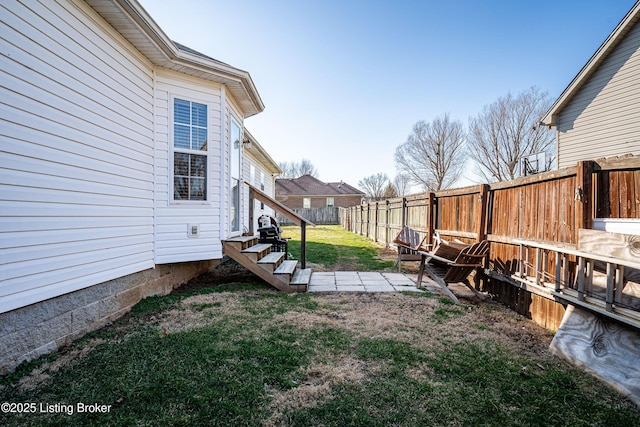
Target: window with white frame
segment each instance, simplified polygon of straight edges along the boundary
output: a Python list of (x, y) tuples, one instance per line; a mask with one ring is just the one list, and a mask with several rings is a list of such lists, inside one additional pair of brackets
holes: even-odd
[(327, 197), (326, 202), (327, 207), (334, 207), (334, 197)]
[(207, 200), (207, 191), (206, 187), (207, 173), (207, 105), (175, 98), (173, 108), (173, 179), (174, 185), (173, 200)]
[(309, 198), (303, 198), (303, 208), (307, 209), (311, 208), (311, 199)]

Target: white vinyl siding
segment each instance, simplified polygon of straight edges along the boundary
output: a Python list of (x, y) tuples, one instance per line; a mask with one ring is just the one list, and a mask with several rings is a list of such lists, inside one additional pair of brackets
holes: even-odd
[[(254, 169), (254, 179), (249, 182), (257, 188), (261, 190), (261, 185), (264, 181), (264, 192), (275, 199), (275, 192), (274, 181), (267, 169), (260, 161), (250, 154), (250, 150), (244, 150), (245, 176), (251, 176), (251, 170)], [(254, 233), (258, 227), (258, 218), (263, 214), (275, 216), (274, 210), (258, 201), (254, 201)], [(244, 210), (244, 219), (243, 223), (248, 229), (249, 219), (249, 196), (248, 191), (245, 191), (243, 199)]]
[(0, 313), (153, 267), (153, 139), (152, 66), (84, 3), (41, 1), (17, 2), (0, 2), (0, 41), (4, 62), (0, 70), (0, 219), (0, 245), (2, 252), (0, 271)]
[(576, 161), (627, 154), (640, 154), (640, 69), (640, 24), (636, 24), (610, 55), (608, 55), (585, 84), (562, 110), (557, 119), (559, 155), (558, 168), (574, 166)]
[[(224, 205), (221, 201), (222, 188), (221, 177), (222, 163), (224, 156), (222, 140), (222, 101), (220, 85), (166, 70), (159, 69), (157, 73), (155, 106), (156, 116), (156, 186), (156, 264), (215, 259), (222, 258), (221, 233), (221, 210)], [(174, 201), (171, 196), (173, 192), (172, 131), (173, 121), (171, 104), (174, 98), (182, 99), (207, 105), (207, 201)], [(199, 225), (198, 237), (188, 237), (188, 225)]]

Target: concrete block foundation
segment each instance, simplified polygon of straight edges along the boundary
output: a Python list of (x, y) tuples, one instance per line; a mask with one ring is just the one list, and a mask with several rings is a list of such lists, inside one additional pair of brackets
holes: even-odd
[(0, 314), (0, 374), (4, 374), (13, 370), (21, 363), (52, 352), (86, 334), (102, 327), (126, 313), (144, 297), (166, 295), (191, 279), (207, 271), (218, 264), (219, 260), (211, 260), (163, 265), (106, 282), (5, 313)]

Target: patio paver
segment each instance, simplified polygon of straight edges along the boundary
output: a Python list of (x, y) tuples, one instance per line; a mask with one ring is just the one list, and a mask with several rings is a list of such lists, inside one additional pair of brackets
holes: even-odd
[[(311, 276), (308, 288), (308, 292), (397, 292), (406, 291), (421, 292), (424, 290), (416, 288), (416, 279), (415, 275), (407, 275), (399, 273), (366, 272), (346, 271), (338, 271), (334, 272), (313, 272)], [(437, 284), (433, 283), (433, 287), (426, 279), (423, 279), (423, 288), (427, 288), (431, 291), (437, 288)]]

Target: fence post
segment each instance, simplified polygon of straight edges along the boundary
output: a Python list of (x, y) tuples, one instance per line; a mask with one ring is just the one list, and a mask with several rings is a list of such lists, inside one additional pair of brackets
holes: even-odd
[(580, 228), (590, 229), (593, 216), (593, 201), (592, 176), (594, 169), (594, 161), (580, 161), (577, 165), (576, 178), (575, 201), (575, 206), (576, 220), (574, 232), (575, 232), (575, 242), (578, 242), (578, 234)]
[(373, 241), (376, 242), (378, 241), (378, 232), (377, 228), (378, 216), (378, 203), (376, 200), (374, 207), (374, 211), (373, 222), (374, 226), (373, 231)]
[(434, 192), (429, 192), (428, 197), (428, 222), (427, 226), (428, 232), (428, 237), (427, 244), (433, 244), (433, 238), (435, 231), (436, 210), (435, 210), (437, 202)]
[(475, 213), (477, 215), (476, 218), (478, 241), (482, 241), (486, 239), (486, 224), (487, 212), (488, 190), (488, 184), (481, 184), (479, 190), (479, 206)]
[(386, 207), (385, 222), (385, 247), (389, 247), (390, 235), (390, 203), (389, 199), (386, 199), (386, 204), (385, 209)]
[(407, 216), (407, 201), (406, 197), (402, 197), (401, 217), (401, 229), (405, 227), (406, 226)]

